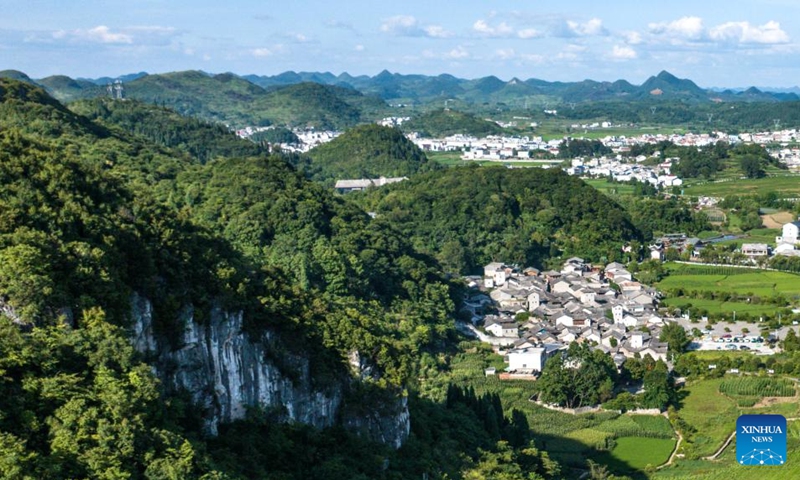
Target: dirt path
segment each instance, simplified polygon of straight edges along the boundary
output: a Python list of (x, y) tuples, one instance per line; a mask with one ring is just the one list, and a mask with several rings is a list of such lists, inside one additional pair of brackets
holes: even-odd
[(714, 460), (721, 454), (722, 454), (731, 442), (735, 436), (735, 431), (729, 435), (729, 436), (725, 442), (713, 455), (705, 457), (703, 457), (703, 459), (708, 460)]
[(683, 438), (680, 432), (676, 431), (678, 438), (676, 445), (667, 462), (657, 467), (656, 470), (661, 469), (668, 466), (672, 464), (677, 454), (681, 444)]

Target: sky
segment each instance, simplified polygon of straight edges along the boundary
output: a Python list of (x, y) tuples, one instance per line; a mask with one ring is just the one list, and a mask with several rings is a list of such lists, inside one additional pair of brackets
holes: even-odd
[(215, 0), (24, 0), (0, 0), (0, 69), (17, 69), (36, 79), (55, 74), (91, 78), (144, 71), (155, 73), (194, 69), (215, 73), (273, 75), (289, 70), (376, 75), (383, 70), (405, 74), (450, 74), (467, 79), (494, 75), (504, 80), (536, 78), (552, 81), (612, 80), (625, 79), (637, 85), (663, 70), (690, 79), (704, 87), (795, 86), (800, 82), (800, 0), (724, 1), (535, 0), (453, 1), (419, 0), (392, 1), (376, 0), (319, 1), (315, 0)]

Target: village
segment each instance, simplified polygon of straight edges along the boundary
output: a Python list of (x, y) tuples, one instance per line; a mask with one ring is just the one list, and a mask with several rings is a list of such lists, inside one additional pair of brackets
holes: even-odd
[[(521, 269), (496, 262), (485, 265), (483, 276), (465, 277), (471, 289), (464, 307), (471, 321), (459, 323), (459, 330), (492, 346), (498, 354), (503, 355), (508, 365), (504, 373), (488, 368), (486, 375), (499, 375), (501, 379), (537, 379), (549, 358), (568, 347), (571, 342), (585, 343), (611, 356), (619, 369), (627, 358), (643, 358), (648, 355), (655, 360), (662, 360), (671, 365), (667, 343), (659, 341), (662, 328), (669, 322), (676, 321), (688, 330), (686, 319), (665, 318), (659, 311), (660, 292), (639, 282), (623, 264), (615, 262), (600, 266), (587, 263), (581, 258), (574, 257), (567, 260), (559, 271), (540, 271), (534, 268)], [(704, 331), (704, 335), (689, 346), (694, 349), (759, 350), (764, 347), (763, 353), (771, 353), (758, 335), (722, 335), (711, 337), (711, 331)]]

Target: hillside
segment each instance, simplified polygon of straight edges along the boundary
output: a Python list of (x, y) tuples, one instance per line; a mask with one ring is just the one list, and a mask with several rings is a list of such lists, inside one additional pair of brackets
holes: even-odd
[(407, 132), (416, 132), (425, 137), (441, 138), (449, 135), (460, 134), (482, 137), (489, 135), (498, 135), (503, 133), (503, 129), (496, 123), (482, 119), (472, 114), (453, 110), (440, 109), (416, 116), (402, 125), (402, 129)]
[(548, 260), (558, 256), (579, 256), (592, 261), (612, 260), (620, 255), (620, 246), (630, 240), (641, 239), (641, 235), (622, 208), (590, 186), (560, 170), (464, 167), (418, 175), (407, 181), (368, 191), (360, 200), (366, 209), (373, 211), (404, 233), (421, 251), (435, 256), (447, 270), (464, 274), (477, 272), (485, 264), (496, 261), (547, 267)]
[(314, 148), (307, 154), (311, 161), (302, 168), (314, 179), (330, 183), (335, 180), (348, 179), (410, 176), (417, 173), (438, 168), (438, 164), (427, 159), (424, 153), (397, 129), (372, 124), (359, 126), (349, 130), (332, 141)]
[[(340, 130), (378, 118), (384, 113), (386, 106), (379, 98), (366, 96), (354, 89), (308, 82), (284, 85), (278, 83), (267, 90), (231, 73), (213, 75), (198, 71), (185, 71), (154, 75), (131, 75), (123, 85), (125, 98), (165, 107), (186, 116), (190, 116), (207, 121), (235, 126), (274, 124), (295, 127), (307, 127)], [(51, 94), (62, 101), (69, 101), (106, 96), (106, 87), (87, 80), (76, 80), (63, 76), (53, 76), (39, 81)]]
[[(269, 431), (284, 436), (283, 446), (324, 444), (328, 436), (294, 426), (281, 433), (281, 422), (291, 420), (319, 427), (348, 425), (348, 433), (337, 429), (337, 443), (349, 449), (312, 462), (271, 458), (264, 466), (303, 478), (320, 476), (330, 461), (352, 463), (352, 470), (373, 478), (380, 463), (369, 456), (391, 453), (391, 449), (375, 442), (365, 453), (354, 454), (356, 444), (380, 437), (397, 448), (407, 435), (407, 409), (397, 395), (412, 374), (417, 358), (406, 352), (420, 352), (450, 336), (454, 305), (449, 286), (430, 260), (417, 254), (397, 232), (302, 177), (281, 157), (221, 158), (203, 165), (183, 152), (151, 144), (143, 137), (105, 128), (64, 108), (41, 89), (11, 80), (0, 80), (0, 304), (0, 347), (3, 375), (0, 381), (0, 427), (3, 446), (14, 445), (15, 457), (0, 465), (2, 476), (41, 478), (101, 478), (115, 475), (130, 478), (197, 478), (220, 467), (231, 478), (252, 478), (228, 450), (242, 435), (228, 432), (231, 421), (246, 425), (244, 405), (235, 409), (239, 398), (270, 410)], [(193, 348), (191, 335), (216, 336), (226, 332), (232, 364), (220, 364), (204, 342)], [(271, 441), (254, 420), (249, 434), (256, 444)], [(360, 370), (351, 379), (346, 358), (360, 351)], [(204, 444), (204, 428), (221, 429), (214, 443)], [(218, 376), (199, 373), (192, 358), (212, 368)], [(132, 340), (140, 354), (125, 339), (127, 328), (141, 333)], [(237, 365), (254, 373), (245, 378), (228, 369)], [(227, 388), (246, 393), (235, 398), (218, 394)], [(61, 322), (74, 328), (48, 328)]]
[(366, 96), (355, 90), (341, 87), (323, 85), (315, 83), (305, 82), (272, 90), (257, 102), (257, 107), (272, 123), (294, 127), (340, 130), (379, 118), (385, 112), (386, 106), (379, 98)]
[(202, 121), (194, 118), (182, 116), (169, 109), (133, 100), (117, 101), (107, 98), (77, 101), (69, 105), (70, 110), (109, 128), (117, 127), (130, 134), (142, 136), (152, 143), (165, 147), (172, 148), (185, 152), (199, 162), (204, 163), (216, 157), (253, 156), (267, 153), (267, 149), (246, 140), (242, 140), (223, 126)]

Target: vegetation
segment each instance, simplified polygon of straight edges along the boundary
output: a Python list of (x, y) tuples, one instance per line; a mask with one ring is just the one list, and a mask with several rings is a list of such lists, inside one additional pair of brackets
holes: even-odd
[(616, 368), (611, 357), (599, 350), (591, 350), (588, 345), (580, 345), (573, 342), (565, 354), (553, 357), (546, 363), (537, 385), (540, 400), (546, 403), (573, 408), (597, 404), (610, 399), (613, 393), (616, 376)]
[(435, 256), (447, 271), (465, 273), (474, 272), (489, 262), (497, 260), (524, 265), (544, 266), (547, 261), (560, 255), (577, 255), (594, 262), (621, 258), (620, 247), (625, 241), (642, 238), (623, 210), (612, 201), (578, 179), (557, 170), (464, 167), (417, 175), (409, 180), (367, 192), (358, 199), (365, 209), (376, 213), (409, 237), (419, 251)]
[(461, 134), (482, 137), (503, 134), (503, 128), (491, 121), (481, 119), (471, 114), (449, 109), (435, 110), (415, 117), (408, 121), (403, 123), (402, 129), (407, 132), (416, 132), (425, 137), (440, 138), (456, 134)]
[(240, 139), (223, 126), (218, 124), (211, 124), (192, 118), (182, 116), (168, 109), (131, 100), (122, 102), (104, 98), (74, 102), (68, 107), (73, 111), (110, 128), (118, 127), (130, 134), (141, 136), (155, 144), (186, 152), (197, 162), (203, 163), (218, 157), (251, 156), (265, 154), (268, 149)]
[(417, 173), (441, 168), (437, 163), (429, 161), (423, 152), (397, 129), (371, 124), (359, 126), (349, 130), (332, 141), (317, 147), (308, 152), (309, 161), (299, 166), (301, 170), (315, 180), (331, 183), (333, 180), (348, 179), (409, 176)]

